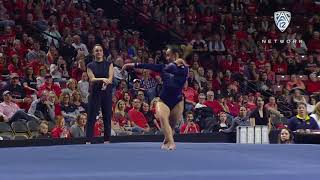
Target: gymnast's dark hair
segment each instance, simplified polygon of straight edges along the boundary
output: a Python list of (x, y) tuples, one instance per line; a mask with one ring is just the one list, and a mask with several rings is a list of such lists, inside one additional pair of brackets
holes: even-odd
[(168, 47), (168, 51), (169, 50), (174, 54), (178, 54), (178, 58), (179, 57), (181, 56), (181, 52), (179, 48), (173, 47)]

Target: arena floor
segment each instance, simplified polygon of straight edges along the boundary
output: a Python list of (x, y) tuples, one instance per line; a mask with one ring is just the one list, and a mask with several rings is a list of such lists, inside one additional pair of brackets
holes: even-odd
[(43, 147), (11, 148), (4, 148), (0, 149), (1, 160), (0, 177), (1, 180), (79, 180), (145, 180), (161, 179), (188, 180), (217, 179), (222, 180), (226, 179), (249, 180), (287, 180), (304, 179), (308, 180), (319, 179), (320, 175), (320, 145), (257, 145), (202, 143), (177, 143), (177, 151), (167, 151), (161, 150), (159, 143), (116, 143), (114, 144), (72, 145)]

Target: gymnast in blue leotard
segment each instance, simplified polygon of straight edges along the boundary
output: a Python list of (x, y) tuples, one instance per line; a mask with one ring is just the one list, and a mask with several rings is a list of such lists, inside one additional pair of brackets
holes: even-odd
[(182, 99), (182, 90), (185, 83), (187, 79), (188, 72), (188, 68), (183, 64), (178, 64), (175, 62), (173, 62), (166, 65), (162, 64), (143, 64), (135, 63), (135, 68), (148, 69), (156, 72), (160, 72), (163, 83), (163, 86), (160, 93), (160, 98), (169, 108), (171, 111)]
[(181, 120), (182, 115), (184, 106), (183, 101), (182, 89), (187, 80), (189, 68), (188, 67), (184, 60), (180, 59), (177, 50), (173, 49), (168, 49), (166, 53), (167, 59), (169, 62), (169, 64), (150, 64), (130, 63), (123, 66), (123, 70), (130, 68), (134, 68), (149, 69), (160, 73), (163, 82), (163, 86), (160, 93), (160, 100), (157, 104), (156, 109), (156, 115), (160, 120), (163, 130), (165, 138), (161, 148), (169, 150), (174, 150), (176, 147), (173, 136), (173, 130), (178, 120)]

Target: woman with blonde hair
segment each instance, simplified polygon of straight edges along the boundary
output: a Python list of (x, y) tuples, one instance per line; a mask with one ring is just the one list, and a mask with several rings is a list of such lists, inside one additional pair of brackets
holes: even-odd
[(83, 112), (86, 111), (86, 104), (82, 101), (81, 94), (79, 90), (76, 90), (72, 92), (71, 97), (71, 103), (79, 112)]
[(112, 120), (111, 126), (114, 131), (115, 131), (116, 135), (131, 135), (132, 133), (132, 132), (128, 130), (132, 130), (131, 125), (128, 114), (125, 111), (125, 103), (123, 100), (119, 100), (116, 104), (114, 114)]
[(67, 88), (66, 88), (61, 91), (64, 93), (65, 92), (70, 94), (71, 95), (73, 91), (77, 90), (78, 86), (77, 85), (77, 81), (74, 79), (69, 79), (67, 83)]
[(75, 138), (82, 137), (86, 137), (86, 132), (85, 127), (87, 123), (87, 115), (86, 113), (82, 113), (78, 115), (76, 119), (76, 123), (71, 126), (70, 131), (72, 137)]
[(48, 101), (52, 104), (50, 105), (54, 105), (54, 108), (55, 116), (60, 115), (61, 115), (61, 110), (59, 98), (54, 91), (50, 91), (49, 94)]
[(72, 122), (72, 121), (76, 120), (77, 116), (79, 113), (76, 108), (71, 102), (71, 98), (69, 94), (70, 93), (65, 92), (61, 94), (60, 99), (61, 112), (63, 117), (65, 118), (68, 123)]
[(312, 114), (309, 116), (315, 119), (319, 127), (320, 127), (320, 102), (316, 103), (316, 104)]

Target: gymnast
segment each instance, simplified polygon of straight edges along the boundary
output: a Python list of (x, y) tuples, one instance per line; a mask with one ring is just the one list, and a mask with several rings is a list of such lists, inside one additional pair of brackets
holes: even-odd
[(157, 72), (161, 73), (161, 77), (163, 81), (163, 86), (160, 93), (160, 99), (157, 103), (156, 108), (156, 117), (159, 118), (162, 126), (164, 135), (164, 140), (161, 149), (170, 150), (175, 150), (176, 148), (174, 141), (173, 135), (175, 126), (177, 121), (181, 120), (183, 112), (184, 106), (182, 91), (183, 87), (186, 82), (188, 74), (188, 66), (183, 59), (179, 59), (179, 54), (177, 49), (171, 49), (166, 50), (166, 58), (169, 64), (151, 64), (129, 63), (124, 65), (122, 70), (133, 68), (148, 69)]

